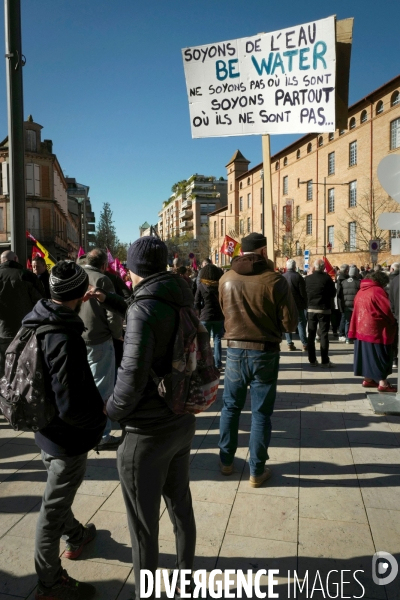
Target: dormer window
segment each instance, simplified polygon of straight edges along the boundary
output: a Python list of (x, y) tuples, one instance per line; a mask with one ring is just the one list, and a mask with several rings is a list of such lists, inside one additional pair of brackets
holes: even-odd
[(36, 131), (27, 129), (26, 132), (26, 151), (30, 151), (35, 152), (37, 151), (37, 136)]

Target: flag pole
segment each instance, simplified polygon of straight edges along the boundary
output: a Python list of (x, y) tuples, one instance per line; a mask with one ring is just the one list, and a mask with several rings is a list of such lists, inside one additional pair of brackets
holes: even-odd
[(268, 257), (275, 265), (274, 242), (274, 236), (272, 188), (271, 165), (270, 142), (270, 134), (262, 135), (263, 176), (263, 194), (262, 198), (263, 220), (263, 229), (262, 233), (267, 237), (267, 247)]

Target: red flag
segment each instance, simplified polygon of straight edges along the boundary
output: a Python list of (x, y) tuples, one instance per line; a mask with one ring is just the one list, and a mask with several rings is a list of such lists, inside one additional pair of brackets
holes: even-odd
[(36, 246), (33, 246), (32, 249), (32, 260), (37, 256), (39, 256), (43, 258), (45, 258), (45, 256), (43, 252)]
[(220, 252), (222, 254), (228, 255), (231, 258), (238, 255), (240, 251), (241, 247), (241, 244), (232, 238), (226, 235), (222, 246)]
[(77, 256), (77, 258), (80, 258), (81, 256), (85, 255), (85, 253), (84, 249), (80, 246)]
[(328, 259), (325, 257), (323, 257), (323, 260), (325, 264), (325, 268), (328, 275), (329, 275), (334, 281), (336, 277), (336, 273), (333, 267), (330, 263)]
[(30, 260), (28, 257), (27, 261), (26, 266), (27, 269), (32, 271), (32, 265)]

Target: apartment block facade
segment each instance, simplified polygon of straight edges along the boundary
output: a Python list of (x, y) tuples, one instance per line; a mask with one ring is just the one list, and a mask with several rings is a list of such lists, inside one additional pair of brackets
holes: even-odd
[[(55, 260), (75, 257), (79, 249), (80, 227), (79, 211), (75, 205), (68, 200), (67, 185), (62, 169), (54, 152), (52, 140), (41, 140), (41, 134), (42, 126), (34, 122), (31, 115), (24, 123), (25, 137), (25, 148), (26, 228), (37, 240), (43, 244)], [(5, 249), (10, 247), (10, 211), (8, 179), (9, 175), (8, 160), (8, 136), (0, 144), (0, 162), (1, 174), (0, 197), (0, 246)], [(28, 241), (28, 257), (30, 254), (31, 242)]]
[[(368, 243), (370, 239), (380, 239), (382, 250), (378, 260), (392, 262), (397, 258), (391, 256), (391, 238), (400, 236), (400, 232), (379, 230), (378, 218), (381, 213), (399, 211), (399, 205), (391, 200), (380, 185), (377, 176), (378, 163), (389, 154), (400, 154), (400, 75), (349, 107), (348, 128), (328, 134), (307, 134), (271, 157), (274, 242), (276, 264), (283, 265), (287, 256), (296, 258), (301, 267), (304, 250), (308, 249), (316, 259), (324, 254), (331, 255), (334, 264), (351, 261), (360, 264), (369, 262)], [(249, 162), (238, 150), (227, 165), (228, 189), (228, 204), (209, 215), (209, 224), (211, 256), (216, 264), (223, 265), (230, 260), (219, 252), (226, 235), (239, 239), (251, 231), (263, 232), (263, 163), (248, 169)]]
[(208, 246), (209, 234), (209, 228), (208, 214), (227, 203), (227, 181), (222, 178), (218, 180), (214, 177), (195, 174), (188, 179), (180, 182), (175, 187), (175, 191), (169, 199), (163, 203), (163, 207), (158, 214), (159, 220), (157, 225), (158, 235), (164, 240), (183, 238), (192, 241), (193, 248), (201, 247), (204, 240)]

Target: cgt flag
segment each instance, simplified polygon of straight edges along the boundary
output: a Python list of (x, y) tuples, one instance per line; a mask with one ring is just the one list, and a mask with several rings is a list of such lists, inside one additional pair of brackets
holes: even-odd
[(323, 260), (325, 264), (325, 268), (328, 275), (329, 275), (334, 281), (336, 277), (336, 273), (333, 267), (330, 263), (328, 259), (325, 257), (323, 257)]
[[(40, 254), (44, 259), (45, 260), (48, 271), (50, 271), (53, 266), (55, 266), (55, 262), (54, 261), (50, 259), (49, 252), (35, 239), (33, 235), (26, 231), (26, 237), (35, 243), (36, 247), (32, 250), (36, 250), (36, 254)], [(32, 255), (33, 257), (33, 253), (32, 251)]]
[(227, 255), (231, 258), (232, 258), (239, 255), (241, 250), (241, 244), (232, 238), (226, 235), (222, 246), (220, 251), (222, 255), (223, 254)]

